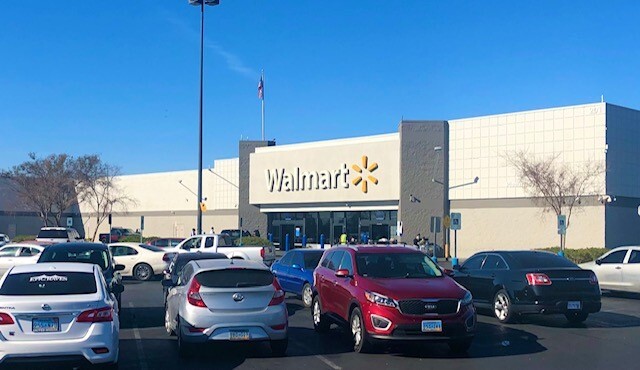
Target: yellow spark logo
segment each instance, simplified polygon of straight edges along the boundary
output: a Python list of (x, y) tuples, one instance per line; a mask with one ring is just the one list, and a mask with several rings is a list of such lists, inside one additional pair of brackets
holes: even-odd
[[(357, 177), (352, 180), (352, 183), (356, 186), (361, 184), (361, 189), (363, 193), (368, 193), (368, 181), (376, 185), (378, 184), (378, 179), (370, 174), (373, 172), (378, 168), (378, 164), (375, 162), (368, 165), (368, 158), (366, 155), (361, 158), (362, 167), (356, 164), (352, 164), (352, 169), (358, 173)], [(366, 171), (369, 173), (365, 178), (364, 172)]]

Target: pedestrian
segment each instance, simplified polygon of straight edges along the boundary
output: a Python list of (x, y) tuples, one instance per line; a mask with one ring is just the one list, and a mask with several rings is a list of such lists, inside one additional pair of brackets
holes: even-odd
[(215, 231), (213, 225), (210, 230), (210, 234), (215, 234)]
[(193, 228), (192, 229), (190, 236), (195, 236), (196, 234), (196, 230), (197, 229)]
[(255, 229), (254, 232), (254, 236), (256, 237), (260, 237), (261, 235), (258, 229)]
[(413, 242), (414, 246), (419, 246), (419, 244), (422, 240), (421, 234), (419, 232), (414, 239)]
[(343, 232), (340, 237), (340, 244), (342, 245), (346, 245), (347, 243), (348, 236), (347, 236), (346, 232)]

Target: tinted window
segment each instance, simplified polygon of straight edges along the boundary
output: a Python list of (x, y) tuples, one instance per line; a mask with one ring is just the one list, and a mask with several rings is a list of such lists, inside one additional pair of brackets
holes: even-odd
[(160, 247), (167, 247), (169, 244), (169, 240), (165, 239), (160, 239), (153, 242), (153, 245)]
[(37, 238), (51, 238), (64, 239), (68, 239), (68, 235), (66, 230), (41, 230), (38, 234)]
[(281, 258), (279, 263), (283, 266), (291, 266), (294, 252), (288, 252)]
[(359, 275), (366, 277), (381, 278), (417, 278), (440, 277), (442, 273), (432, 260), (423, 253), (395, 253), (391, 254), (371, 253), (358, 253), (356, 256), (356, 262)]
[(577, 267), (575, 264), (568, 260), (555, 254), (543, 252), (529, 252), (525, 253), (515, 253), (510, 256), (523, 268), (566, 268)]
[(67, 262), (90, 263), (96, 264), (100, 266), (105, 271), (110, 266), (109, 261), (110, 260), (109, 255), (105, 250), (101, 249), (73, 250), (67, 250), (60, 248), (53, 248), (49, 247), (43, 251), (38, 261), (39, 263), (46, 262)]
[(15, 256), (20, 247), (7, 247), (0, 250), (0, 257), (11, 257)]
[(228, 258), (223, 254), (209, 253), (194, 253), (194, 255), (185, 256), (181, 255), (178, 255), (172, 268), (172, 272), (177, 275), (179, 274), (187, 263), (193, 260), (214, 259), (224, 259)]
[(307, 253), (302, 253), (304, 260), (304, 267), (307, 269), (313, 269), (318, 266), (318, 264), (321, 258), (323, 253), (321, 252), (309, 252)]
[(174, 247), (178, 245), (182, 240), (176, 239), (175, 240), (171, 240), (170, 239), (169, 244)]
[(28, 296), (35, 295), (57, 295), (86, 294), (97, 293), (97, 288), (95, 279), (93, 273), (66, 272), (40, 272), (36, 273), (11, 274), (7, 276), (0, 290), (0, 295)]
[(330, 252), (325, 255), (325, 256), (322, 260), (321, 266), (324, 267), (328, 267), (329, 263), (334, 252)]
[(350, 253), (346, 252), (345, 252), (339, 268), (340, 269), (347, 269), (350, 273), (351, 275), (353, 272), (353, 266), (352, 259)]
[(229, 247), (234, 246), (233, 241), (233, 239), (227, 235), (219, 235), (218, 242), (218, 246), (221, 247)]
[(205, 240), (205, 248), (210, 248), (214, 246), (214, 237), (206, 237)]
[(145, 244), (139, 244), (138, 246), (144, 249), (155, 252), (164, 252), (164, 250), (156, 246), (149, 245)]
[(483, 270), (487, 270), (506, 269), (507, 267), (505, 263), (502, 258), (496, 255), (488, 255), (483, 264), (482, 267)]
[[(19, 256), (28, 257), (35, 255), (32, 253), (32, 249), (28, 247), (23, 247), (20, 252)], [(34, 253), (37, 254), (37, 253), (38, 252)]]
[(340, 265), (344, 252), (342, 251), (337, 251), (332, 254), (332, 255), (327, 267), (332, 270), (337, 270)]
[(273, 276), (270, 271), (266, 270), (240, 269), (228, 269), (224, 270), (206, 271), (196, 275), (196, 278), (202, 286), (214, 288), (228, 288), (251, 287), (271, 285), (273, 281)]
[(601, 263), (606, 264), (623, 263), (625, 257), (627, 253), (627, 252), (626, 248), (625, 250), (621, 250), (611, 253), (605, 257), (601, 259)]
[(199, 247), (201, 238), (200, 237), (196, 237), (188, 240), (182, 245), (182, 249), (194, 249)]
[(113, 246), (115, 247), (110, 247), (112, 254), (116, 257), (120, 256), (135, 255), (139, 253), (134, 249), (126, 246), (125, 246)]
[(292, 264), (293, 266), (294, 264), (301, 268), (304, 267), (304, 263), (302, 253), (298, 252), (295, 252), (293, 257)]
[(480, 255), (477, 255), (472, 257), (468, 260), (462, 265), (465, 269), (472, 270), (480, 269), (485, 256), (484, 254)]
[(628, 263), (640, 263), (640, 251), (636, 250), (632, 250), (631, 253)]

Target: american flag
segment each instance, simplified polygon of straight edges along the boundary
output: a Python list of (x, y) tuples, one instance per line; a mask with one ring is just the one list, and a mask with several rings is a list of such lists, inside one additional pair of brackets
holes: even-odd
[(258, 98), (262, 100), (264, 100), (264, 86), (263, 77), (261, 77), (258, 84)]

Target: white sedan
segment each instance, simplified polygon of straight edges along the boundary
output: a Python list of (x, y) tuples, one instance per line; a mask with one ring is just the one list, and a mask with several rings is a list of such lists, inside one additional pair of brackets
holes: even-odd
[(108, 245), (116, 263), (126, 266), (121, 273), (122, 276), (132, 276), (138, 280), (145, 281), (151, 279), (153, 276), (161, 274), (167, 269), (170, 261), (174, 254), (157, 247), (145, 244), (137, 243), (114, 243)]
[(14, 243), (12, 244), (7, 244), (1, 247), (0, 248), (0, 277), (13, 266), (32, 264), (36, 263), (44, 247), (40, 245), (21, 243)]
[(640, 293), (640, 246), (626, 246), (613, 249), (594, 261), (586, 263), (580, 265), (581, 268), (594, 271), (598, 279), (600, 287), (605, 290), (620, 291)]
[[(117, 368), (119, 353), (119, 319), (116, 300), (113, 294), (109, 291), (99, 266), (85, 263), (42, 263), (30, 265), (12, 267), (0, 281), (0, 366), (9, 363), (39, 362), (47, 365), (56, 360), (77, 362), (81, 365), (86, 362), (96, 365), (105, 365), (109, 368)], [(22, 365), (24, 369), (33, 368), (28, 365)]]

